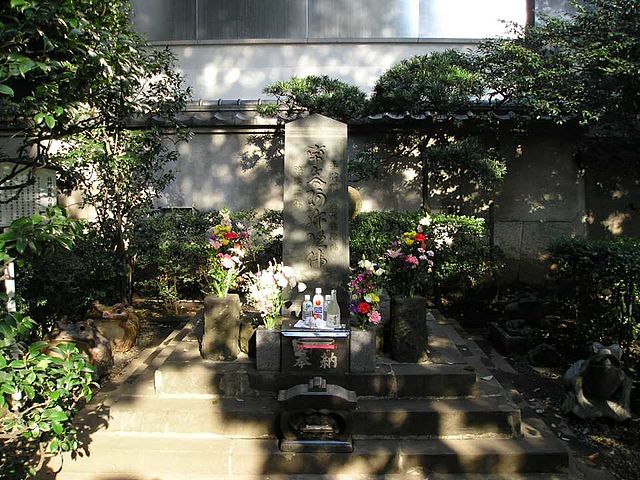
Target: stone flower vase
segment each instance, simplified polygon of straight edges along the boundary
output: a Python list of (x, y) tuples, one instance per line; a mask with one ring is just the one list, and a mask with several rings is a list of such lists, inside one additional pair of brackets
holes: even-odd
[(373, 372), (375, 370), (376, 356), (376, 330), (364, 330), (357, 328), (352, 328), (350, 334), (350, 371), (357, 373)]
[(414, 363), (421, 362), (427, 359), (428, 345), (428, 337), (426, 315), (426, 299), (420, 296), (408, 297), (402, 297), (392, 296), (391, 301), (391, 346), (392, 356), (397, 362)]
[(259, 371), (267, 371), (274, 372), (280, 370), (281, 359), (281, 337), (279, 329), (268, 329), (261, 325), (256, 329), (256, 369)]
[(201, 354), (203, 358), (214, 360), (235, 360), (239, 352), (239, 343), (241, 303), (237, 294), (229, 294), (224, 297), (209, 295), (204, 298), (204, 328), (201, 346)]

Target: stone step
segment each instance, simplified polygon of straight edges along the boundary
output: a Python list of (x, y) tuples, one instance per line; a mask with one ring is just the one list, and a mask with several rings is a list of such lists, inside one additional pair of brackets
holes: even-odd
[(94, 437), (88, 446), (90, 454), (71, 460), (70, 455), (65, 458), (63, 472), (57, 475), (56, 480), (71, 479), (71, 475), (86, 474), (85, 479), (90, 480), (91, 475), (109, 474), (118, 479), (156, 477), (156, 471), (166, 476), (187, 474), (191, 476), (213, 474), (239, 475), (356, 474), (405, 474), (416, 472), (503, 474), (559, 472), (568, 466), (568, 454), (557, 439), (538, 433), (514, 439), (490, 439), (486, 438), (431, 440), (354, 440), (354, 452), (349, 454), (284, 453), (279, 451), (277, 442), (271, 439), (263, 440), (227, 439), (211, 435), (149, 434), (126, 434)]
[[(214, 434), (236, 438), (262, 438), (276, 436), (278, 403), (272, 398), (216, 398), (184, 399), (149, 397), (120, 397), (116, 403), (100, 411), (100, 407), (85, 410), (77, 418), (77, 422), (91, 426), (98, 432), (138, 432)], [(428, 400), (422, 399), (360, 399), (354, 415), (354, 436), (396, 437), (407, 436), (449, 437), (474, 435), (495, 436), (514, 436), (520, 434), (520, 411), (509, 401), (494, 397), (489, 398)], [(108, 428), (99, 430), (105, 423)]]
[(183, 474), (166, 474), (159, 472), (131, 475), (118, 475), (115, 479), (112, 473), (93, 473), (89, 475), (85, 472), (78, 473), (66, 472), (57, 477), (49, 477), (45, 475), (38, 477), (43, 480), (84, 480), (570, 480), (569, 475), (564, 473), (522, 474), (489, 475), (485, 474), (431, 474), (427, 479), (423, 474), (416, 471), (403, 474), (384, 474), (380, 475), (370, 474), (334, 474), (326, 475), (318, 474), (284, 475), (247, 475), (205, 474), (201, 475)]
[[(373, 373), (322, 374), (329, 384), (336, 384), (356, 392), (359, 396), (402, 397), (461, 397), (473, 395), (476, 391), (476, 376), (474, 368), (463, 365), (408, 364), (380, 364)], [(158, 394), (183, 396), (208, 394), (234, 396), (251, 394), (250, 390), (275, 392), (302, 383), (307, 383), (310, 377), (310, 373), (296, 372), (258, 372), (251, 363), (200, 361), (188, 364), (166, 363), (155, 371), (155, 390)]]

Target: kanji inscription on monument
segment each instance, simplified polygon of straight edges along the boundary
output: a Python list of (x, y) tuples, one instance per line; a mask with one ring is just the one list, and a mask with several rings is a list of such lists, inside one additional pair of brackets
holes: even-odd
[[(285, 128), (284, 230), (283, 247), (283, 261), (296, 269), (299, 279), (307, 284), (310, 288), (321, 287), (326, 294), (332, 289), (338, 289), (338, 297), (344, 312), (346, 312), (346, 288), (349, 261), (348, 232), (347, 157), (347, 125), (320, 115), (312, 115), (303, 119), (288, 123)], [(294, 299), (294, 311), (299, 311), (300, 296)]]
[[(56, 205), (57, 200), (56, 171), (48, 169), (37, 169), (33, 174), (34, 182), (19, 189), (0, 190), (0, 226), (9, 226), (13, 220), (42, 212), (48, 208)], [(13, 178), (8, 179), (5, 183), (6, 187), (24, 185), (28, 178), (26, 173), (20, 173)], [(15, 168), (15, 164), (3, 161), (0, 165), (0, 175), (4, 178), (10, 175)], [(10, 201), (15, 195), (19, 190), (19, 195), (14, 199)]]

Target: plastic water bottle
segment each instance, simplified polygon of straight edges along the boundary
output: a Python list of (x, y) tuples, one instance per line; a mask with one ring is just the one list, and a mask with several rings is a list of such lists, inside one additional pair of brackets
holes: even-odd
[(322, 295), (322, 291), (319, 287), (315, 289), (315, 294), (313, 298), (313, 319), (316, 321), (323, 320), (324, 314), (324, 298)]
[(311, 300), (311, 295), (304, 295), (304, 301), (302, 307), (302, 320), (307, 326), (311, 326), (313, 318), (313, 304)]
[(337, 293), (335, 289), (331, 291), (330, 303), (327, 309), (327, 326), (332, 328), (336, 328), (340, 326), (341, 320), (341, 313), (338, 301), (337, 300)]

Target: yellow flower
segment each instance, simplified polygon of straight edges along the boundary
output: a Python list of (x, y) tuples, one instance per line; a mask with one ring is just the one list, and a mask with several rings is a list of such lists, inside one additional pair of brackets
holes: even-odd
[(370, 295), (371, 299), (371, 303), (375, 304), (380, 302), (380, 296), (375, 293), (371, 293)]
[(406, 237), (405, 236), (404, 243), (409, 246), (410, 246), (414, 244), (414, 240), (410, 238)]

